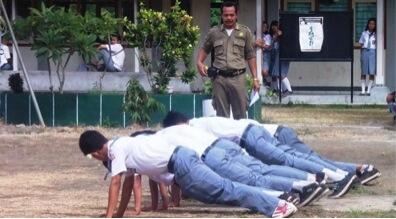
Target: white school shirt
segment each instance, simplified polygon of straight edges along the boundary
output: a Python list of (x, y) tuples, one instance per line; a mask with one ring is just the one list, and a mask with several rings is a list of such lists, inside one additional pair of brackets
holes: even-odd
[[(123, 67), (124, 63), (125, 55), (125, 53), (121, 44), (111, 44), (111, 57), (115, 68), (121, 71)], [(106, 48), (109, 52), (110, 51), (109, 46), (107, 43)]]
[(0, 45), (0, 67), (5, 64), (8, 63), (8, 60), (6, 60), (11, 58), (9, 48), (7, 45), (1, 44)]
[(209, 133), (204, 130), (193, 127), (186, 124), (177, 125), (166, 128), (161, 130), (156, 133), (162, 137), (162, 138), (166, 140), (168, 144), (175, 146), (183, 146), (192, 150), (196, 151), (200, 158), (204, 152), (217, 138), (214, 134)]
[(272, 39), (270, 34), (264, 34), (263, 37), (263, 39), (265, 43), (265, 45), (270, 46), (271, 46), (272, 42)]
[[(118, 175), (119, 173), (132, 171), (140, 174), (147, 175), (151, 178), (153, 178), (165, 181), (168, 170), (167, 165), (172, 154), (176, 147), (166, 144), (166, 141), (155, 135), (141, 135), (134, 137), (121, 137), (114, 140), (110, 140), (107, 144), (109, 148), (108, 152), (108, 156), (111, 161), (111, 172), (112, 176)], [(156, 178), (155, 176), (161, 176)]]
[(273, 137), (279, 125), (269, 124), (261, 124), (255, 120), (247, 119), (234, 120), (222, 117), (202, 117), (200, 118), (189, 119), (189, 125), (213, 134), (218, 137), (242, 137), (242, 136), (246, 129), (249, 124), (258, 125), (264, 127)]
[(374, 33), (370, 35), (370, 33), (367, 29), (366, 31), (363, 31), (361, 36), (359, 40), (359, 43), (362, 44), (362, 48), (367, 49), (376, 49), (376, 33)]

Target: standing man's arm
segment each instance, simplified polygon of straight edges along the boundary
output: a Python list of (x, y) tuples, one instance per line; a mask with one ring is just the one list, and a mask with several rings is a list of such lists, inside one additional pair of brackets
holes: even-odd
[(260, 85), (259, 80), (257, 77), (256, 60), (256, 58), (252, 58), (248, 60), (247, 60), (251, 74), (252, 74), (253, 82), (253, 88), (256, 92), (257, 91), (260, 89)]
[(207, 66), (205, 66), (203, 62), (204, 62), (207, 57), (208, 54), (201, 48), (199, 51), (197, 61), (197, 66), (198, 70), (202, 77), (203, 76), (207, 76)]
[(122, 190), (120, 205), (119, 205), (116, 216), (119, 217), (123, 217), (124, 213), (127, 208), (128, 203), (129, 203), (132, 191), (132, 188), (134, 184), (134, 175), (132, 174), (128, 175), (126, 175), (124, 179)]
[(199, 72), (203, 77), (207, 76), (207, 67), (204, 63), (204, 62), (208, 55), (211, 51), (213, 47), (213, 29), (211, 29), (206, 36), (200, 49), (198, 53), (197, 60), (197, 67)]
[(111, 184), (110, 182), (109, 192), (108, 205), (106, 213), (106, 217), (111, 218), (117, 205), (120, 187), (121, 183), (122, 173), (116, 175), (111, 178)]

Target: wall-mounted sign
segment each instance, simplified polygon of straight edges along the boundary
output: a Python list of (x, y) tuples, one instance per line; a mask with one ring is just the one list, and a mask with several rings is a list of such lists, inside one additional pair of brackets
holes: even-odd
[(324, 37), (323, 30), (323, 17), (299, 17), (299, 38), (300, 48), (301, 52), (321, 52)]

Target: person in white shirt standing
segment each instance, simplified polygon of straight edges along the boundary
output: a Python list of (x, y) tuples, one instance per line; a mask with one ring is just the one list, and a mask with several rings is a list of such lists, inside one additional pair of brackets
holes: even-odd
[(0, 70), (12, 70), (12, 67), (10, 63), (9, 62), (10, 57), (11, 59), (9, 47), (5, 44), (3, 44), (3, 39), (1, 44), (0, 42)]
[(103, 61), (103, 69), (109, 72), (118, 72), (122, 71), (124, 63), (125, 57), (125, 53), (122, 45), (120, 44), (119, 37), (115, 35), (111, 36), (111, 44), (103, 44), (99, 45), (98, 50), (100, 51), (98, 59)]
[[(360, 38), (359, 43), (361, 47), (361, 69), (362, 73), (361, 78), (361, 86), (362, 90), (360, 95), (365, 95), (370, 96), (370, 92), (374, 82), (374, 77), (376, 73), (376, 18), (370, 18), (367, 23), (365, 30), (362, 34)], [(367, 75), (369, 76), (368, 84), (366, 83)], [(367, 84), (367, 92), (364, 90)]]

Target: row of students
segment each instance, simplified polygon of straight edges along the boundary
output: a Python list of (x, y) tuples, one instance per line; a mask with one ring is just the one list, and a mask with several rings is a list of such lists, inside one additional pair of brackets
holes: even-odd
[[(122, 216), (129, 201), (133, 184), (135, 202), (134, 215), (141, 211), (141, 187), (140, 178), (133, 183), (133, 173), (148, 175), (153, 180), (150, 184), (152, 188), (156, 188), (154, 181), (174, 186), (176, 192), (178, 186), (185, 195), (203, 202), (235, 205), (248, 208), (259, 212), (269, 217), (287, 217), (297, 211), (295, 204), (299, 203), (298, 207), (303, 207), (329, 191), (326, 182), (332, 182), (334, 187), (331, 197), (336, 198), (343, 196), (352, 185), (360, 181), (364, 184), (380, 176), (380, 172), (371, 165), (362, 165), (334, 162), (315, 153), (306, 145), (301, 142), (289, 129), (271, 126), (264, 126), (252, 120), (232, 120), (219, 117), (194, 119), (190, 120), (178, 113), (170, 112), (164, 120), (165, 128), (157, 132), (142, 132), (129, 137), (123, 137), (109, 140), (97, 131), (90, 130), (85, 132), (81, 135), (79, 144), (81, 150), (85, 155), (90, 154), (97, 159), (108, 162), (112, 176), (109, 192), (109, 202), (106, 216), (111, 217), (117, 205), (122, 175), (126, 174), (121, 199), (116, 216)], [(165, 189), (160, 189), (163, 197), (165, 197)], [(153, 196), (153, 204), (158, 199)], [(174, 195), (177, 204), (178, 195)], [(164, 209), (168, 202), (164, 202)]]

